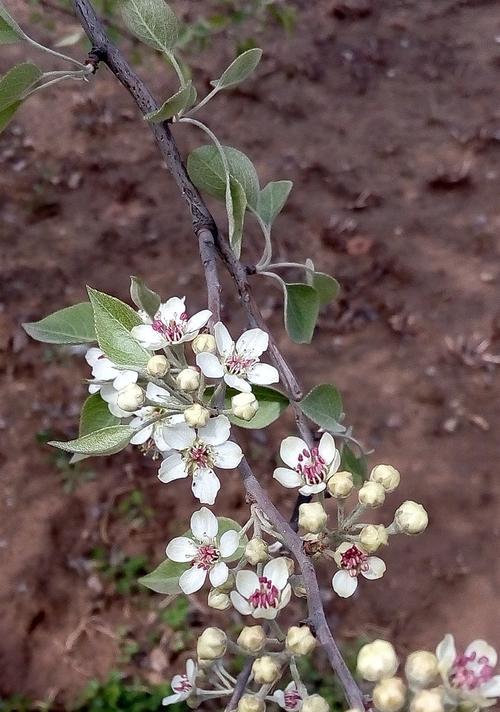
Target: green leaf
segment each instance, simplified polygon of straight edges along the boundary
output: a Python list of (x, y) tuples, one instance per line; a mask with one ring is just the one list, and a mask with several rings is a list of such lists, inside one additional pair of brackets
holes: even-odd
[(159, 295), (147, 287), (143, 280), (136, 276), (132, 276), (131, 279), (130, 295), (132, 300), (137, 307), (147, 313), (152, 318), (154, 317), (160, 305), (161, 300)]
[(167, 53), (176, 45), (179, 35), (180, 26), (177, 17), (168, 5), (162, 0), (123, 0), (121, 6), (122, 13), (124, 21), (129, 30), (135, 34), (140, 40), (158, 50)]
[(340, 284), (336, 279), (325, 273), (319, 272), (315, 272), (312, 276), (312, 285), (318, 293), (321, 307), (329, 303), (337, 297), (340, 291)]
[(144, 368), (152, 355), (137, 342), (130, 333), (133, 327), (143, 323), (137, 313), (128, 305), (113, 297), (88, 287), (89, 297), (94, 310), (95, 326), (98, 342), (101, 349), (115, 364), (124, 368), (137, 369)]
[(345, 442), (342, 451), (340, 470), (346, 470), (352, 473), (354, 482), (357, 486), (361, 485), (366, 478), (367, 472), (367, 461), (364, 455), (356, 456), (351, 448)]
[(26, 39), (26, 35), (17, 23), (8, 12), (1, 1), (0, 3), (0, 45), (11, 43)]
[(258, 65), (262, 56), (262, 49), (254, 48), (246, 51), (239, 55), (229, 66), (224, 72), (220, 78), (211, 82), (212, 86), (218, 89), (226, 89), (235, 86), (243, 81), (250, 75), (251, 75)]
[(2, 111), (0, 111), (0, 133), (6, 128), (15, 114), (17, 110), (22, 104), (23, 102), (17, 101)]
[(288, 180), (269, 182), (259, 193), (256, 211), (266, 225), (270, 227), (279, 213), (281, 212), (287, 200), (294, 183)]
[(93, 310), (90, 302), (85, 302), (59, 310), (37, 322), (25, 323), (22, 326), (29, 336), (38, 341), (55, 344), (84, 344), (96, 341)]
[(191, 565), (171, 561), (167, 559), (158, 566), (154, 571), (138, 580), (139, 583), (155, 592), (167, 595), (174, 595), (182, 592), (178, 583), (180, 577)]
[(338, 422), (341, 417), (343, 412), (343, 408), (341, 396), (339, 392), (333, 385), (323, 384), (312, 389), (298, 404), (303, 413), (314, 422), (327, 430), (335, 430), (338, 426)]
[(233, 252), (239, 260), (241, 252), (241, 247), (247, 201), (244, 189), (239, 181), (231, 175), (230, 180), (230, 187), (226, 197), (226, 208), (228, 216), (229, 230), (229, 239)]
[[(242, 420), (233, 415), (228, 415), (229, 419), (233, 424), (246, 429), (261, 429), (266, 427), (279, 418), (289, 405), (289, 400), (284, 394), (277, 390), (269, 387), (253, 385), (252, 391), (259, 403), (259, 409), (253, 418), (249, 421)], [(227, 391), (226, 408), (230, 408), (230, 403), (232, 396), (237, 395), (238, 391), (228, 388)]]
[[(188, 157), (187, 168), (190, 177), (197, 188), (205, 191), (212, 196), (222, 200), (226, 200), (226, 176), (222, 159), (216, 147), (211, 145), (205, 145), (194, 150)], [(259, 193), (259, 181), (255, 168), (249, 158), (243, 152), (231, 147), (222, 147), (229, 166), (230, 175), (238, 180), (244, 190), (248, 204), (252, 207), (256, 206)]]
[(308, 285), (297, 283), (285, 285), (286, 292), (285, 301), (285, 326), (288, 334), (294, 343), (310, 343), (313, 335), (319, 311), (319, 296), (315, 289)]
[(42, 76), (41, 70), (34, 64), (27, 62), (15, 66), (0, 78), (0, 112), (2, 112), (7, 108), (23, 99), (24, 94), (39, 81)]
[(79, 437), (83, 436), (105, 428), (117, 425), (121, 422), (118, 418), (109, 412), (108, 404), (102, 398), (98, 392), (89, 396), (84, 403), (81, 411), (80, 418)]
[(171, 118), (175, 115), (184, 110), (188, 105), (192, 97), (192, 92), (193, 86), (191, 82), (189, 83), (168, 99), (163, 104), (159, 109), (144, 116), (144, 118), (153, 123), (160, 123)]
[(54, 441), (50, 441), (48, 444), (65, 451), (86, 455), (107, 455), (114, 454), (125, 448), (128, 444), (135, 431), (133, 428), (127, 425), (117, 425), (108, 427), (87, 434), (74, 440), (66, 442)]

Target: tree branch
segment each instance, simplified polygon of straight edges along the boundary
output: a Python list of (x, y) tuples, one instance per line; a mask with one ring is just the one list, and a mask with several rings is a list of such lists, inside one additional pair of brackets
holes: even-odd
[[(251, 325), (269, 332), (248, 284), (249, 269), (244, 267), (234, 255), (227, 241), (219, 232), (211, 214), (197, 190), (190, 180), (167, 122), (149, 125), (167, 167), (177, 184), (189, 208), (192, 218), (193, 229), (199, 240), (200, 251), (209, 289), (208, 299), (215, 318), (220, 318), (220, 291), (215, 262), (215, 249), (221, 258), (232, 277)], [(304, 552), (301, 538), (274, 506), (254, 475), (247, 461), (243, 459), (239, 467), (247, 494), (261, 509), (276, 529), (285, 539), (302, 572), (308, 600), (309, 622), (325, 650), (330, 663), (340, 679), (350, 706), (360, 709), (364, 708), (362, 696), (340, 653), (326, 620), (315, 570), (311, 560)], [(74, 8), (82, 26), (93, 45), (93, 54), (106, 64), (123, 86), (128, 90), (143, 115), (156, 110), (158, 106), (150, 91), (132, 69), (119, 49), (109, 40), (104, 27), (88, 0), (73, 0)], [(270, 334), (269, 343), (269, 353), (295, 410), (297, 425), (302, 436), (308, 443), (312, 442), (312, 435), (297, 404), (302, 396), (302, 388)], [(248, 678), (241, 673), (238, 682), (238, 695), (243, 694)], [(229, 709), (237, 703), (239, 698), (234, 694)]]

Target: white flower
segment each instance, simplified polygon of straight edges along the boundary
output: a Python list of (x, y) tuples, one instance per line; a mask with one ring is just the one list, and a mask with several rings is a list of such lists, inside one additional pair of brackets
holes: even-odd
[(259, 357), (267, 350), (269, 339), (268, 334), (262, 330), (257, 328), (244, 332), (235, 344), (226, 327), (220, 321), (214, 326), (214, 331), (219, 357), (209, 352), (199, 353), (196, 358), (196, 363), (207, 378), (223, 378), (227, 385), (241, 392), (251, 392), (251, 384), (262, 385), (277, 383), (279, 379), (278, 371), (271, 365), (260, 363)]
[(465, 702), (480, 709), (494, 705), (500, 696), (500, 675), (494, 675), (494, 669), (497, 663), (497, 652), (485, 640), (475, 640), (466, 649), (464, 653), (457, 654), (453, 636), (448, 633), (438, 646), (436, 652), (439, 664), (439, 670), (444, 682), (448, 701), (453, 704)]
[(148, 401), (157, 405), (145, 406), (137, 411), (129, 424), (132, 427), (138, 430), (131, 439), (131, 443), (137, 445), (143, 444), (152, 438), (157, 449), (163, 452), (170, 448), (164, 438), (165, 429), (173, 425), (184, 422), (184, 417), (182, 413), (176, 414), (163, 418), (157, 422), (143, 426), (157, 415), (165, 415), (168, 411), (169, 407), (174, 407), (179, 406), (179, 402), (174, 399), (167, 390), (157, 386), (153, 383), (149, 383), (146, 389), (146, 397)]
[(285, 559), (283, 557), (274, 559), (266, 564), (260, 577), (253, 571), (243, 570), (238, 572), (236, 578), (236, 591), (232, 591), (230, 595), (232, 603), (237, 610), (244, 615), (251, 615), (255, 618), (275, 619), (280, 610), (288, 604), (291, 596), (291, 587), (288, 582), (289, 576), (288, 566)]
[(232, 469), (238, 466), (242, 457), (242, 451), (238, 445), (228, 440), (230, 432), (230, 424), (227, 416), (221, 415), (210, 420), (207, 425), (196, 430), (190, 427), (185, 423), (176, 424), (163, 430), (163, 436), (168, 446), (174, 452), (168, 453), (159, 470), (159, 479), (166, 483), (182, 478), (192, 476), (192, 490), (194, 495), (201, 503), (213, 505), (221, 483), (212, 468), (217, 467), (228, 469)]
[(239, 533), (234, 530), (229, 530), (218, 537), (218, 531), (219, 525), (216, 517), (208, 508), (204, 507), (192, 515), (190, 524), (193, 538), (183, 537), (176, 537), (167, 545), (166, 554), (170, 560), (181, 563), (191, 563), (191, 567), (180, 576), (179, 585), (185, 594), (191, 594), (202, 588), (208, 575), (212, 586), (217, 587), (226, 582), (229, 574), (228, 566), (223, 560), (231, 557), (239, 547)]
[(343, 542), (337, 549), (335, 553), (335, 560), (341, 570), (334, 575), (332, 581), (333, 590), (341, 597), (346, 598), (354, 594), (358, 585), (358, 575), (360, 574), (366, 578), (372, 580), (381, 578), (385, 572), (386, 568), (385, 564), (379, 557), (373, 556), (368, 556), (364, 551), (354, 544), (347, 542)]
[(287, 712), (299, 712), (302, 706), (303, 698), (297, 688), (295, 683), (291, 682), (284, 690), (276, 690), (272, 696), (272, 700)]
[(195, 690), (195, 684), (197, 672), (197, 667), (193, 660), (189, 659), (186, 664), (186, 672), (183, 674), (174, 676), (171, 683), (173, 694), (167, 697), (163, 698), (162, 703), (165, 706), (171, 705), (186, 700)]
[[(106, 356), (102, 350), (96, 347), (93, 347), (87, 350), (85, 357), (86, 361), (91, 366), (93, 378), (99, 382), (110, 382), (114, 389), (121, 390), (127, 386), (136, 383), (138, 379), (138, 372), (130, 370), (121, 370)], [(89, 393), (96, 393), (100, 391), (102, 387), (103, 383), (89, 383)]]
[(172, 297), (166, 303), (162, 303), (152, 320), (145, 316), (147, 323), (132, 328), (131, 333), (145, 348), (153, 350), (161, 349), (173, 344), (177, 344), (193, 340), (197, 336), (200, 329), (205, 326), (211, 315), (210, 310), (203, 310), (189, 318), (186, 312), (185, 303), (185, 298)]
[(310, 449), (303, 439), (293, 436), (285, 438), (281, 443), (280, 454), (281, 458), (288, 468), (282, 467), (276, 468), (273, 475), (284, 487), (290, 488), (299, 487), (299, 493), (306, 495), (317, 494), (325, 489), (327, 481), (338, 469), (341, 459), (339, 451), (336, 449), (333, 437), (328, 433), (324, 433), (317, 447)]

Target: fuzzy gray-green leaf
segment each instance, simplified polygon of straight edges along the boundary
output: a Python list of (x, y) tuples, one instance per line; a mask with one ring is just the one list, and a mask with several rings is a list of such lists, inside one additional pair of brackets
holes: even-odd
[(2, 2), (0, 2), (0, 45), (4, 44), (8, 44), (26, 39), (26, 35), (18, 24), (7, 11)]
[(130, 294), (132, 300), (137, 307), (147, 313), (152, 318), (154, 317), (160, 305), (161, 300), (159, 295), (147, 287), (143, 280), (133, 275), (131, 278)]
[(42, 72), (36, 65), (28, 62), (13, 67), (4, 75), (0, 79), (0, 113), (12, 105), (20, 101), (28, 90), (34, 86), (42, 78)]
[(342, 399), (340, 393), (333, 385), (327, 384), (322, 384), (312, 389), (298, 404), (303, 413), (315, 423), (327, 430), (335, 430), (342, 415), (343, 411)]
[(288, 334), (295, 343), (309, 343), (311, 342), (319, 312), (319, 296), (316, 290), (311, 286), (299, 283), (285, 284), (286, 291), (285, 300), (285, 326)]
[(218, 89), (227, 89), (237, 85), (251, 75), (258, 65), (262, 56), (262, 50), (257, 48), (252, 48), (242, 53), (229, 65), (220, 78), (211, 82), (212, 85)]
[(154, 571), (139, 579), (139, 583), (156, 592), (166, 595), (172, 595), (182, 593), (179, 584), (179, 578), (191, 565), (171, 561), (167, 559), (158, 566)]
[(51, 441), (48, 444), (59, 449), (69, 452), (92, 456), (99, 456), (115, 454), (125, 448), (128, 444), (135, 431), (133, 428), (127, 425), (117, 425), (108, 427), (87, 434), (74, 440), (66, 442), (56, 441)]
[(121, 9), (124, 21), (129, 30), (135, 34), (140, 40), (158, 50), (167, 53), (175, 47), (179, 36), (179, 22), (176, 16), (169, 6), (162, 0), (122, 0)]
[(175, 115), (184, 110), (189, 104), (192, 98), (192, 92), (193, 86), (191, 82), (189, 83), (168, 99), (163, 104), (160, 108), (155, 111), (145, 115), (145, 119), (153, 123), (160, 123), (171, 118)]
[(120, 423), (119, 419), (110, 412), (107, 403), (101, 397), (99, 392), (88, 396), (83, 405), (80, 416), (80, 420), (79, 435), (80, 437), (105, 428), (117, 425)]
[(96, 341), (93, 310), (90, 302), (85, 302), (59, 310), (37, 322), (24, 323), (23, 327), (27, 334), (37, 341), (54, 344), (86, 344)]
[(293, 185), (292, 181), (286, 180), (269, 182), (259, 193), (256, 211), (266, 225), (270, 227), (283, 208), (287, 200)]

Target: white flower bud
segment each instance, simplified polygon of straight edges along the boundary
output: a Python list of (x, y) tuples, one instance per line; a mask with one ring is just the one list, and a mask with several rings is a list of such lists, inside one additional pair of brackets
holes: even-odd
[(345, 471), (341, 471), (336, 473), (327, 480), (327, 488), (332, 497), (342, 499), (348, 497), (351, 493), (354, 487), (352, 475), (350, 472)]
[(411, 653), (406, 660), (405, 669), (405, 674), (409, 683), (412, 688), (424, 688), (430, 686), (434, 681), (438, 673), (438, 661), (436, 655), (431, 652), (422, 650)]
[(301, 712), (330, 712), (330, 707), (326, 700), (321, 696), (315, 693), (314, 695), (307, 697), (304, 701), (301, 708)]
[(216, 352), (216, 342), (214, 337), (210, 334), (199, 334), (192, 342), (192, 350), (196, 355), (200, 353), (205, 352), (215, 354)]
[(381, 484), (372, 481), (368, 481), (363, 484), (358, 493), (358, 498), (360, 503), (365, 506), (373, 508), (381, 506), (385, 500), (385, 489)]
[(258, 537), (254, 537), (247, 543), (245, 550), (245, 556), (247, 560), (251, 565), (255, 565), (266, 562), (269, 558), (268, 547), (267, 543), (262, 539)]
[(380, 484), (384, 487), (385, 491), (389, 493), (394, 491), (398, 486), (400, 482), (400, 474), (398, 470), (391, 466), (382, 464), (374, 467), (371, 472), (369, 479)]
[(316, 639), (308, 626), (293, 626), (287, 632), (285, 644), (288, 651), (295, 655), (307, 655), (311, 653), (316, 646)]
[(229, 596), (218, 588), (210, 589), (208, 596), (208, 606), (214, 609), (223, 611), (231, 607), (231, 604)]
[(190, 392), (194, 391), (198, 389), (200, 384), (200, 373), (196, 368), (192, 367), (187, 367), (179, 372), (176, 379), (176, 383), (178, 388), (183, 391)]
[(428, 515), (425, 509), (422, 505), (411, 500), (407, 500), (396, 510), (394, 518), (394, 523), (399, 531), (408, 535), (417, 535), (421, 533), (427, 528), (428, 522)]
[(378, 639), (370, 643), (365, 645), (359, 650), (357, 661), (357, 670), (360, 676), (364, 679), (371, 682), (377, 682), (383, 679), (392, 677), (395, 673), (398, 667), (398, 660), (394, 648), (391, 643)]
[(259, 408), (259, 404), (254, 394), (252, 393), (246, 393), (242, 392), (232, 397), (231, 404), (232, 411), (235, 416), (246, 421), (250, 421), (257, 412)]
[(299, 526), (306, 531), (310, 533), (318, 533), (323, 530), (327, 522), (328, 516), (323, 506), (320, 502), (302, 503), (299, 508)]
[(170, 365), (167, 359), (164, 355), (155, 355), (149, 359), (146, 367), (147, 373), (151, 376), (156, 378), (160, 378), (164, 376), (170, 370)]
[(209, 627), (203, 631), (197, 642), (197, 655), (200, 660), (205, 661), (215, 660), (221, 657), (225, 654), (227, 645), (227, 635), (223, 630), (213, 627)]
[(256, 659), (253, 664), (252, 669), (252, 674), (255, 681), (259, 684), (272, 684), (279, 679), (281, 671), (281, 666), (276, 661), (276, 659), (268, 655)]
[(260, 698), (253, 695), (245, 694), (240, 700), (237, 708), (237, 712), (266, 712), (266, 707), (265, 702)]
[(188, 407), (184, 412), (184, 419), (188, 425), (194, 428), (199, 428), (203, 427), (208, 423), (210, 416), (210, 412), (205, 408), (198, 403), (194, 403), (193, 405)]
[(247, 652), (252, 653), (258, 653), (264, 649), (267, 639), (266, 634), (262, 626), (258, 625), (253, 626), (248, 626), (243, 628), (237, 640), (237, 644)]
[(361, 544), (366, 553), (371, 554), (377, 551), (382, 546), (387, 545), (388, 541), (388, 535), (384, 525), (366, 525), (360, 532), (359, 536)]
[(136, 384), (130, 384), (118, 392), (117, 401), (118, 407), (127, 412), (133, 412), (142, 407), (145, 401), (145, 393), (143, 389)]
[(438, 689), (432, 690), (422, 690), (415, 695), (410, 705), (410, 712), (445, 712), (445, 707), (443, 701), (442, 695)]
[(372, 697), (375, 707), (380, 712), (399, 712), (405, 703), (406, 695), (406, 688), (402, 680), (398, 678), (393, 677), (384, 679), (377, 684), (373, 690)]
[(302, 576), (293, 576), (289, 581), (291, 585), (293, 593), (297, 597), (302, 598), (307, 597), (307, 590)]

